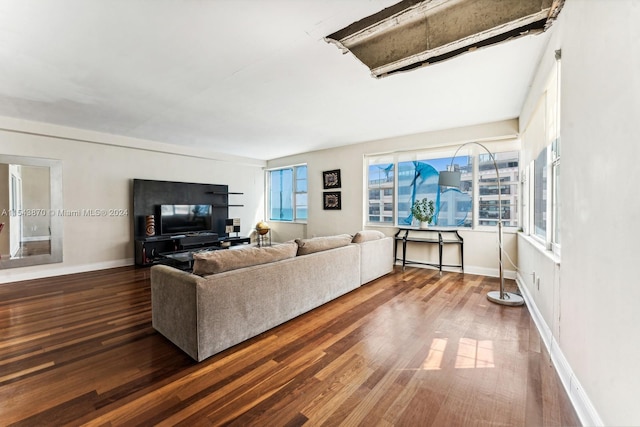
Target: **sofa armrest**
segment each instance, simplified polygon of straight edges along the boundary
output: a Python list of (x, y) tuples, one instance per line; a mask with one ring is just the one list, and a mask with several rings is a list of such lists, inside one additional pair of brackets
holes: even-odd
[(394, 260), (393, 255), (394, 238), (390, 237), (386, 237), (378, 240), (371, 240), (356, 244), (360, 246), (361, 254), (361, 284), (367, 283), (393, 271)]
[(168, 266), (156, 265), (151, 268), (150, 278), (151, 286), (152, 318), (152, 326), (163, 335), (193, 358), (199, 360), (198, 355), (197, 314), (197, 287), (200, 277)]

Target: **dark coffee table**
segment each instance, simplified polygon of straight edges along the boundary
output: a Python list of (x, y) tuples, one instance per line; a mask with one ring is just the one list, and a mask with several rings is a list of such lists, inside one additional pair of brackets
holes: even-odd
[(158, 254), (162, 257), (168, 260), (170, 260), (171, 264), (177, 268), (184, 270), (192, 270), (193, 266), (193, 253), (201, 253), (224, 249), (215, 245), (214, 247), (210, 247), (179, 251), (162, 253)]

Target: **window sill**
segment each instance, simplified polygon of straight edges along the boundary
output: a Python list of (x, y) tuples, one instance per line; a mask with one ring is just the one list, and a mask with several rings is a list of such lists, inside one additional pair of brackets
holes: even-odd
[[(480, 226), (473, 229), (468, 229), (477, 232), (497, 233), (498, 231), (498, 227), (496, 226), (494, 227)], [(516, 234), (519, 232), (519, 228), (513, 227), (504, 227), (503, 225), (503, 234)], [(461, 228), (462, 231), (465, 228)]]
[(559, 266), (561, 264), (561, 260), (560, 256), (556, 254), (551, 250), (547, 249), (540, 241), (522, 232), (518, 232), (519, 236), (528, 243), (539, 252), (544, 255), (550, 260)]
[[(495, 227), (479, 227), (475, 228), (467, 227), (439, 227), (465, 232), (472, 232), (493, 233), (497, 233), (499, 228)], [(365, 224), (365, 227), (370, 228), (378, 228), (389, 229), (401, 227), (405, 227), (407, 226), (402, 226), (387, 224)], [(503, 227), (503, 234), (516, 234), (520, 232), (518, 228), (510, 227), (509, 228)], [(438, 226), (431, 226), (435, 228), (438, 228)]]
[(286, 224), (293, 224), (306, 225), (307, 223), (307, 221), (296, 221), (278, 220), (269, 220), (265, 222), (271, 223)]

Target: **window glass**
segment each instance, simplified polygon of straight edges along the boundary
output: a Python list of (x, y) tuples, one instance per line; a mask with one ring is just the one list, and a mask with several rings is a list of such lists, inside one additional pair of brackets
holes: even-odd
[[(415, 201), (427, 198), (435, 202), (434, 225), (443, 226), (457, 226), (472, 227), (472, 195), (473, 187), (472, 182), (473, 170), (470, 156), (457, 156), (453, 162), (451, 157), (398, 162), (398, 196), (397, 209), (398, 215), (397, 224), (402, 226), (411, 225), (414, 221), (410, 210)], [(446, 188), (438, 186), (439, 173), (451, 166), (461, 172), (461, 188)]]
[(501, 183), (498, 183), (495, 164), (488, 154), (479, 154), (478, 173), (479, 196), (478, 201), (479, 207), (478, 218), (478, 226), (492, 226), (497, 225), (499, 211), (498, 198), (500, 193), (502, 205), (502, 219), (504, 227), (518, 227), (518, 199), (519, 177), (519, 151), (494, 153)]
[(554, 164), (554, 180), (555, 180), (553, 188), (554, 188), (554, 237), (553, 242), (559, 245), (561, 243), (559, 226), (560, 220), (561, 211), (559, 201), (560, 171), (560, 164)]
[(296, 178), (296, 193), (307, 193), (307, 166), (295, 166)]
[(555, 252), (559, 253), (560, 243), (561, 245), (560, 226), (561, 206), (559, 194), (560, 182), (560, 160), (561, 156), (560, 125), (560, 103), (561, 103), (559, 86), (560, 84), (560, 62), (558, 62), (555, 83), (555, 87), (552, 79), (547, 96), (549, 103), (553, 106), (553, 110), (550, 116), (549, 132), (551, 141), (551, 163), (552, 197), (552, 230), (551, 237)]
[(369, 223), (386, 223), (393, 222), (394, 182), (394, 163), (384, 162), (370, 162), (368, 169), (368, 208), (367, 217)]
[(279, 170), (270, 171), (270, 220), (276, 220), (289, 221), (293, 220), (292, 187), (292, 179), (293, 173), (292, 169), (283, 169)]
[(307, 165), (295, 167), (296, 179), (295, 204), (296, 209), (295, 212), (295, 220), (307, 220), (307, 205), (308, 207), (307, 198)]
[(547, 146), (540, 153), (534, 162), (534, 234), (542, 239), (546, 239), (547, 221), (546, 215), (547, 209)]
[(560, 227), (561, 206), (559, 194), (560, 182), (560, 139), (555, 139), (552, 144), (551, 148), (552, 152), (552, 176), (553, 184), (552, 182), (553, 194), (552, 205), (553, 225), (552, 242), (559, 246), (561, 242)]

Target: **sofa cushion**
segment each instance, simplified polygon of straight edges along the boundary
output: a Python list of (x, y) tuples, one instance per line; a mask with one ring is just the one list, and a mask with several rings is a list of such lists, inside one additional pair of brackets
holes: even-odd
[(352, 241), (354, 243), (362, 243), (368, 241), (374, 240), (378, 240), (387, 236), (380, 231), (376, 230), (364, 230), (356, 233)]
[(265, 247), (252, 247), (237, 249), (218, 250), (204, 253), (197, 253), (193, 255), (194, 260), (193, 273), (200, 275), (208, 275), (241, 268), (278, 261), (296, 256), (298, 246), (294, 240), (273, 246)]
[(309, 239), (297, 239), (294, 241), (298, 244), (297, 255), (304, 255), (345, 246), (351, 243), (352, 236), (348, 234), (344, 234), (340, 235), (323, 237), (317, 237)]

